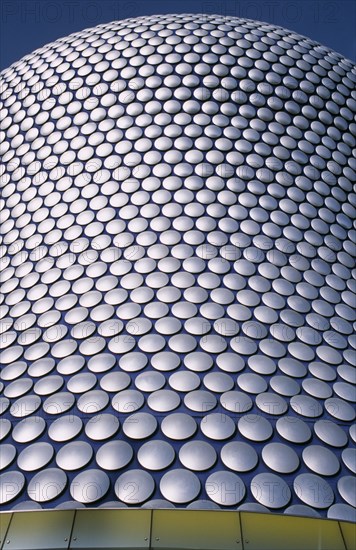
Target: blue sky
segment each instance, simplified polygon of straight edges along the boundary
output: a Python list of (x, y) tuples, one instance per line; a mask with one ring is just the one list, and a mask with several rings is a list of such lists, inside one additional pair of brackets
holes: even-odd
[(134, 0), (3, 0), (0, 4), (0, 70), (5, 68), (25, 55), (46, 44), (71, 33), (109, 21), (152, 14), (167, 13), (201, 13), (231, 15), (273, 23), (293, 30), (316, 40), (355, 61), (356, 57), (356, 2), (351, 0)]

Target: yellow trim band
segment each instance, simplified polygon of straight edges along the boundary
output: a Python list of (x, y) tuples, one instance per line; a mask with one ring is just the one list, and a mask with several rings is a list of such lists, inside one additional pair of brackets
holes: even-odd
[(0, 550), (6, 550), (124, 550), (315, 550), (356, 550), (356, 524), (334, 520), (258, 513), (216, 510), (204, 510), (200, 511), (179, 509), (172, 510), (120, 509), (80, 509), (78, 510), (52, 510), (5, 512), (0, 514)]

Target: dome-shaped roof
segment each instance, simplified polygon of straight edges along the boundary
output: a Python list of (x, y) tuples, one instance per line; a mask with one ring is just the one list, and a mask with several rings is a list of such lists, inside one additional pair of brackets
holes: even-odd
[(37, 507), (130, 506), (224, 507), (326, 516), (334, 503), (348, 519), (355, 503), (351, 483), (355, 457), (352, 450), (355, 390), (354, 290), (355, 208), (355, 67), (349, 60), (308, 38), (270, 24), (230, 17), (185, 14), (142, 17), (109, 23), (68, 36), (35, 51), (1, 73), (1, 324), (0, 509)]

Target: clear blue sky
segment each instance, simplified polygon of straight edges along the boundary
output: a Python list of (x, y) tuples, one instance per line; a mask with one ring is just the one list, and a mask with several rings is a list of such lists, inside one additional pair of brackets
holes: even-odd
[(152, 14), (167, 13), (200, 13), (232, 15), (269, 22), (286, 27), (316, 40), (355, 61), (356, 57), (356, 0), (351, 0), (0, 0), (0, 70), (5, 68), (25, 55), (50, 42), (74, 32), (103, 23), (115, 20)]

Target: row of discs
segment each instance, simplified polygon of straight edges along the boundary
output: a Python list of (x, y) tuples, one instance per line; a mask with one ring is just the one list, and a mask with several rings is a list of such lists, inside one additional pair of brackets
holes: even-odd
[[(85, 468), (84, 472), (72, 476), (69, 493), (79, 502), (89, 504), (99, 502), (109, 492), (111, 478), (102, 470), (113, 471), (126, 468), (134, 454), (130, 445), (122, 440), (112, 440), (100, 447), (96, 454), (96, 462), (102, 469), (86, 468), (93, 455), (93, 448), (85, 441), (76, 441), (61, 447), (56, 456), (57, 467), (42, 468), (53, 459), (54, 449), (50, 444), (44, 442), (31, 445), (23, 450), (17, 460), (18, 467), (25, 472), (42, 471), (32, 476), (27, 487), (27, 494), (36, 503), (46, 503), (61, 495), (67, 486), (68, 479), (66, 473)], [(174, 504), (185, 504), (194, 500), (201, 492), (201, 484), (195, 472), (203, 472), (214, 466), (218, 457), (213, 446), (202, 440), (193, 440), (181, 446), (179, 454), (180, 463), (187, 469), (172, 468), (160, 477), (159, 486), (161, 495)], [(144, 503), (152, 496), (156, 483), (152, 474), (171, 466), (175, 458), (175, 449), (168, 443), (161, 440), (149, 440), (141, 446), (137, 454), (138, 462), (143, 469), (128, 469), (117, 478), (114, 486), (115, 494), (122, 503), (136, 505)], [(234, 472), (246, 472), (255, 468), (258, 462), (258, 455), (252, 446), (243, 442), (230, 441), (221, 448), (220, 457), (223, 464), (228, 470), (217, 469), (206, 478), (205, 489), (207, 496), (214, 502), (223, 506), (232, 506), (241, 502), (246, 494), (245, 481)], [(274, 473), (261, 473), (253, 476), (250, 483), (250, 491), (258, 503), (273, 509), (279, 509), (289, 504), (293, 495), (282, 476)], [(301, 501), (315, 509), (328, 508), (335, 501), (332, 487), (322, 476), (311, 473), (300, 473), (294, 479), (293, 486), (295, 493)], [(270, 469), (283, 475), (298, 470), (299, 458), (292, 448), (280, 443), (269, 443), (263, 449), (262, 460)], [(304, 463), (309, 468), (327, 477), (338, 472), (340, 467), (334, 455), (321, 445), (310, 445), (302, 453)], [(10, 471), (2, 475), (2, 503), (13, 500), (25, 485), (25, 477), (21, 472)], [(354, 502), (354, 475), (340, 477), (337, 484), (338, 493), (352, 506)], [(342, 457), (351, 469), (355, 456), (346, 449)], [(10, 445), (5, 445), (2, 454), (2, 463), (8, 458), (11, 463)], [(304, 512), (313, 515), (314, 510), (304, 507)], [(14, 482), (10, 493), (6, 485), (10, 485), (12, 478)], [(318, 492), (312, 491), (312, 486), (318, 487)], [(275, 487), (271, 493), (271, 484)]]

